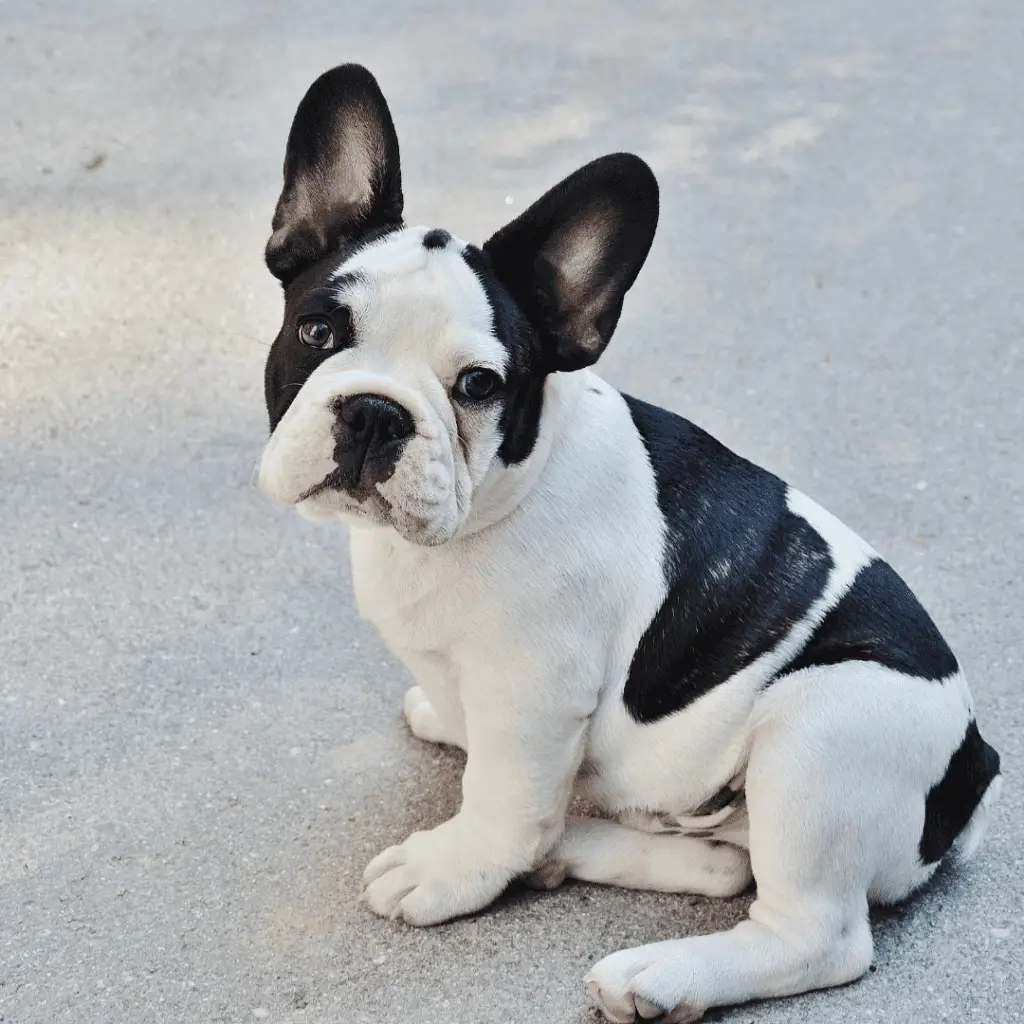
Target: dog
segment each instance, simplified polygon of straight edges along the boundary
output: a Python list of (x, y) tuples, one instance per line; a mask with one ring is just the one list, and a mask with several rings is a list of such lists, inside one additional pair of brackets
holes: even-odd
[[(696, 1021), (711, 1007), (841, 985), (864, 975), (874, 952), (867, 906), (902, 900), (928, 880), (948, 853), (969, 857), (979, 846), (1001, 784), (998, 754), (981, 738), (969, 689), (954, 654), (904, 582), (874, 550), (818, 504), (676, 415), (619, 392), (590, 370), (612, 338), (626, 294), (648, 256), (659, 214), (658, 182), (642, 159), (622, 152), (594, 160), (565, 179), (478, 248), (441, 229), (405, 225), (398, 141), (386, 100), (367, 69), (345, 64), (319, 77), (298, 106), (287, 142), (283, 183), (264, 257), (284, 288), (284, 323), (266, 359), (265, 394), (271, 432), (261, 458), (259, 481), (265, 495), (314, 521), (348, 523), (356, 604), (413, 676), (403, 713), (415, 737), (466, 751), (461, 808), (452, 819), (380, 853), (365, 870), (362, 896), (374, 913), (422, 927), (479, 911), (518, 878), (549, 888), (569, 878), (639, 889), (731, 896), (757, 882), (749, 918), (723, 933), (658, 942), (606, 955), (585, 978), (592, 999), (610, 1021)], [(600, 817), (566, 817), (573, 796), (585, 800)]]

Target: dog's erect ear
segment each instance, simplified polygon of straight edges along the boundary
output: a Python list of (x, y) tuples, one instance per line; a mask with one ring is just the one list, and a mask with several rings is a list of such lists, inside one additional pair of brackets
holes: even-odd
[(401, 223), (403, 206), (398, 141), (388, 107), (375, 78), (362, 66), (351, 64), (333, 68), (315, 81), (299, 104), (288, 138), (284, 167), (284, 186), (272, 221), (273, 233), (266, 247), (266, 261), (270, 271), (285, 284), (346, 242), (376, 227)]
[(553, 370), (574, 370), (594, 363), (605, 349), (616, 327), (625, 294), (634, 282), (648, 254), (658, 221), (659, 195), (656, 179), (646, 163), (632, 154), (620, 153), (599, 158), (569, 176), (483, 245), (496, 274), (539, 333)]

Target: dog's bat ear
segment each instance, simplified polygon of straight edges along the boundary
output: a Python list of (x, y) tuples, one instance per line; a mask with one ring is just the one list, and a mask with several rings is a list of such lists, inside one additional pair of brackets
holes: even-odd
[(387, 103), (374, 77), (362, 66), (348, 63), (326, 72), (312, 84), (298, 107), (288, 138), (284, 167), (284, 185), (272, 221), (273, 232), (264, 252), (269, 270), (285, 284), (345, 243), (372, 229), (402, 222), (403, 201), (398, 141)]
[(624, 296), (634, 282), (651, 248), (658, 220), (659, 192), (654, 174), (643, 160), (631, 154), (621, 153), (599, 158), (570, 175), (485, 243), (484, 248), (497, 275), (542, 337), (553, 370), (573, 370), (595, 363), (607, 345), (618, 322)]

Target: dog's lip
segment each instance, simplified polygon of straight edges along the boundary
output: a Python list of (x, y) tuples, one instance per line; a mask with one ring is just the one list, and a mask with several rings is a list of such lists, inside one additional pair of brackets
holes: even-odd
[(323, 479), (300, 494), (296, 502), (297, 504), (327, 491), (331, 491), (342, 494), (346, 493), (346, 484), (340, 477), (341, 471), (339, 467), (335, 467), (331, 472), (326, 475)]
[(329, 478), (326, 479), (311, 487), (300, 494), (295, 504), (297, 504), (316, 496), (326, 490), (330, 489)]

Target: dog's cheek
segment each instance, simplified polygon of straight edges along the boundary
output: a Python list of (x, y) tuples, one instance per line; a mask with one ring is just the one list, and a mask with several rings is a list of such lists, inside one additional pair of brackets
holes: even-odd
[(335, 467), (332, 436), (333, 416), (326, 407), (313, 404), (296, 402), (279, 425), (265, 447), (260, 464), (259, 484), (263, 493), (273, 501), (282, 504), (294, 504), (304, 492), (318, 483), (331, 473)]
[(449, 509), (456, 507), (454, 470), (450, 451), (440, 438), (430, 439), (419, 436), (408, 444), (390, 478), (376, 487), (381, 499), (390, 509), (390, 517), (401, 532), (407, 535), (411, 532), (430, 532), (439, 526), (449, 516)]
[(428, 507), (438, 507), (448, 501), (453, 494), (455, 469), (452, 451), (445, 439), (439, 436), (431, 439), (416, 437), (399, 463), (400, 474), (410, 498), (418, 504)]
[(456, 462), (464, 464), (471, 488), (477, 486), (487, 474), (499, 450), (502, 441), (500, 429), (501, 411), (498, 407), (467, 414), (460, 422), (460, 434), (464, 440), (463, 448), (456, 457)]

